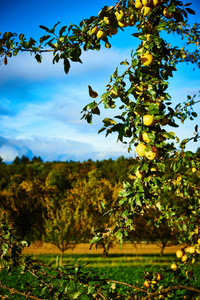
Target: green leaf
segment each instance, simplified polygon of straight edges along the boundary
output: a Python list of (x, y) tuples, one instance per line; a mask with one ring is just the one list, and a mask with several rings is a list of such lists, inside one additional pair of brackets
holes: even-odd
[(95, 98), (99, 97), (98, 96), (98, 93), (92, 89), (90, 85), (88, 85), (89, 93), (90, 97)]
[(29, 247), (29, 243), (27, 241), (23, 240), (21, 241), (20, 242), (23, 247)]
[(48, 39), (49, 37), (50, 39), (50, 35), (46, 35), (40, 38), (40, 43), (41, 43)]
[(53, 27), (53, 28), (49, 30), (47, 31), (54, 34), (56, 26), (61, 23), (59, 22), (57, 22)]
[(195, 15), (195, 11), (190, 8), (186, 8), (186, 11), (190, 14)]
[(140, 33), (133, 33), (132, 35), (135, 37), (139, 37), (140, 35)]
[(120, 228), (115, 234), (117, 239), (121, 241), (122, 241), (123, 237), (123, 235)]
[(19, 50), (20, 49), (16, 49), (13, 51), (13, 55), (16, 56), (18, 54)]
[(45, 26), (41, 25), (39, 26), (42, 30), (43, 29), (47, 31), (49, 31), (49, 29)]
[(2, 250), (2, 256), (5, 256), (7, 254), (9, 247), (10, 246), (6, 243), (3, 243), (1, 248)]
[(128, 66), (129, 64), (127, 61), (127, 60), (120, 62), (120, 65), (123, 65)]
[(109, 118), (105, 118), (103, 121), (105, 127), (107, 127), (111, 125), (115, 125), (118, 123), (114, 120)]
[(35, 58), (39, 64), (40, 62), (41, 64), (41, 55), (37, 54), (36, 53)]
[(98, 134), (104, 131), (105, 130), (107, 129), (104, 127), (102, 127), (98, 132)]
[(191, 3), (186, 3), (185, 6), (189, 6), (193, 4)]
[(161, 163), (157, 163), (157, 164), (159, 171), (164, 172), (165, 170), (165, 164)]
[(70, 68), (70, 64), (68, 59), (64, 59), (64, 70), (67, 75), (68, 73)]
[(92, 114), (88, 114), (86, 117), (87, 122), (91, 125), (92, 123)]
[(91, 294), (94, 293), (95, 289), (93, 286), (88, 286), (88, 289), (87, 294)]
[(179, 127), (179, 125), (178, 125), (174, 122), (170, 120), (168, 124), (169, 125), (173, 127)]
[(77, 292), (73, 295), (73, 299), (77, 299), (81, 294), (79, 291)]
[(92, 114), (100, 115), (100, 111), (97, 105), (93, 110), (92, 108)]
[(76, 45), (74, 48), (73, 47), (69, 53), (69, 58), (73, 61), (82, 63), (81, 59), (80, 58), (81, 53), (81, 49), (80, 47)]
[(24, 34), (20, 34), (19, 37), (20, 41), (21, 40), (24, 38)]
[(101, 239), (102, 241), (102, 237), (96, 236), (94, 236), (90, 242), (92, 244), (99, 242)]
[(105, 209), (105, 205), (103, 201), (101, 201), (100, 204), (102, 209), (104, 210)]
[(60, 29), (59, 34), (61, 37), (62, 35), (66, 29), (67, 27), (68, 26), (64, 26)]
[(55, 62), (58, 63), (60, 58), (59, 55), (60, 54), (56, 54), (53, 59), (53, 65)]
[(124, 199), (120, 199), (118, 203), (119, 203), (120, 206), (124, 204), (125, 201), (126, 203), (127, 199), (125, 197)]

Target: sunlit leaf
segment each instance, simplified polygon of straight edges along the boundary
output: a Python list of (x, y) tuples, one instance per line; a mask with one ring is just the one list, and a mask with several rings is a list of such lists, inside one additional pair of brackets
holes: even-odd
[(92, 89), (90, 85), (88, 85), (89, 93), (90, 97), (95, 98), (99, 97), (98, 96), (98, 93)]

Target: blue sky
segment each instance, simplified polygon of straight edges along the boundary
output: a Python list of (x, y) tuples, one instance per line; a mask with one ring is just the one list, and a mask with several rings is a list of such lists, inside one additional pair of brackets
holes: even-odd
[[(44, 55), (42, 64), (38, 64), (28, 53), (20, 54), (13, 59), (9, 59), (7, 67), (1, 64), (0, 81), (0, 156), (7, 162), (12, 162), (16, 156), (28, 155), (31, 159), (34, 155), (41, 156), (44, 161), (59, 160), (78, 160), (115, 158), (121, 155), (128, 156), (135, 156), (135, 152), (128, 154), (124, 145), (116, 142), (116, 135), (110, 135), (106, 139), (103, 132), (98, 136), (98, 131), (102, 126), (102, 118), (117, 115), (114, 111), (102, 111), (100, 117), (96, 116), (91, 127), (85, 120), (80, 120), (82, 108), (91, 101), (88, 92), (88, 85), (92, 86), (99, 94), (103, 93), (111, 75), (120, 62), (130, 58), (131, 49), (136, 49), (138, 44), (131, 34), (137, 30), (133, 27), (125, 30), (112, 38), (112, 48), (99, 51), (84, 52), (82, 58), (83, 64), (74, 63), (68, 75), (63, 72), (63, 64), (51, 65), (51, 54)], [(24, 34), (37, 40), (45, 32), (37, 26), (44, 25), (50, 28), (60, 20), (62, 26), (72, 23), (77, 24), (83, 19), (97, 14), (104, 5), (113, 5), (116, 1), (60, 1), (54, 2), (37, 0), (33, 2), (27, 1), (4, 1), (1, 5), (1, 32), (10, 31)], [(186, 94), (195, 95), (200, 89), (200, 69), (193, 70), (193, 66), (186, 66), (186, 64), (180, 64), (174, 77), (170, 81), (169, 91), (175, 104), (186, 100)], [(187, 121), (177, 132), (181, 139), (192, 136), (196, 124), (200, 125), (199, 118), (192, 122)], [(189, 2), (193, 2), (192, 8), (199, 14), (190, 17), (190, 23), (200, 22), (200, 5), (198, 0)], [(199, 143), (191, 143), (187, 149), (194, 151), (199, 147)], [(200, 113), (200, 104), (195, 110)]]

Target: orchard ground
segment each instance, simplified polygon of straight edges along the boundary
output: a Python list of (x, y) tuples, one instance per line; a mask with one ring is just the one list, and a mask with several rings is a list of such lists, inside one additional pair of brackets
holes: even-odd
[[(161, 245), (157, 244), (137, 243), (139, 244), (124, 243), (120, 248), (120, 245), (115, 245), (109, 250), (109, 254), (160, 254), (161, 249)], [(41, 243), (37, 242), (32, 244), (31, 243), (30, 247), (25, 248), (24, 253), (25, 254), (60, 254), (60, 252), (57, 247), (49, 243)], [(100, 246), (96, 249), (94, 245), (91, 250), (90, 248), (90, 244), (88, 243), (78, 243), (74, 249), (69, 249), (65, 251), (65, 254), (102, 254), (102, 249)], [(164, 253), (170, 253), (175, 255), (176, 251), (181, 248), (180, 245), (178, 246), (174, 246), (166, 247), (164, 251)]]
[[(75, 260), (81, 263), (88, 264), (89, 267), (98, 268), (114, 268), (112, 267), (121, 268), (127, 267), (134, 268), (134, 267), (141, 268), (145, 268), (151, 269), (156, 267), (168, 267), (171, 265), (172, 261), (176, 260), (176, 251), (183, 247), (179, 245), (170, 246), (165, 248), (164, 253), (162, 257), (160, 256), (161, 248), (161, 244), (148, 244), (144, 242), (144, 243), (133, 244), (129, 243), (124, 243), (121, 248), (119, 245), (114, 245), (109, 251), (108, 257), (103, 257), (103, 250), (99, 245), (97, 249), (94, 245), (90, 250), (90, 243), (79, 243), (73, 250), (71, 249), (66, 250), (63, 257), (63, 265), (73, 264)], [(53, 245), (49, 243), (42, 243), (36, 242), (29, 247), (24, 249), (24, 254), (29, 255), (33, 258), (41, 260), (44, 263), (53, 265), (55, 268), (60, 262), (60, 258), (61, 252)], [(200, 265), (198, 263), (196, 266), (199, 273), (199, 270)]]

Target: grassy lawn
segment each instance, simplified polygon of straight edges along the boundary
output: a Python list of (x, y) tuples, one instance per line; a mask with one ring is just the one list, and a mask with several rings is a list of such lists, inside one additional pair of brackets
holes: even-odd
[[(76, 261), (81, 264), (82, 263), (87, 263), (91, 267), (135, 267), (151, 267), (152, 265), (157, 266), (166, 266), (170, 265), (172, 260), (175, 258), (175, 254), (166, 254), (161, 257), (159, 255), (151, 254), (145, 254), (141, 255), (131, 254), (126, 255), (116, 254), (111, 254), (107, 257), (102, 257), (102, 255), (96, 254), (64, 254), (63, 264), (70, 264)], [(34, 255), (30, 255), (33, 259), (37, 259), (41, 260), (45, 263), (49, 264), (53, 264), (55, 267), (59, 263), (60, 255), (56, 254), (38, 254)]]

